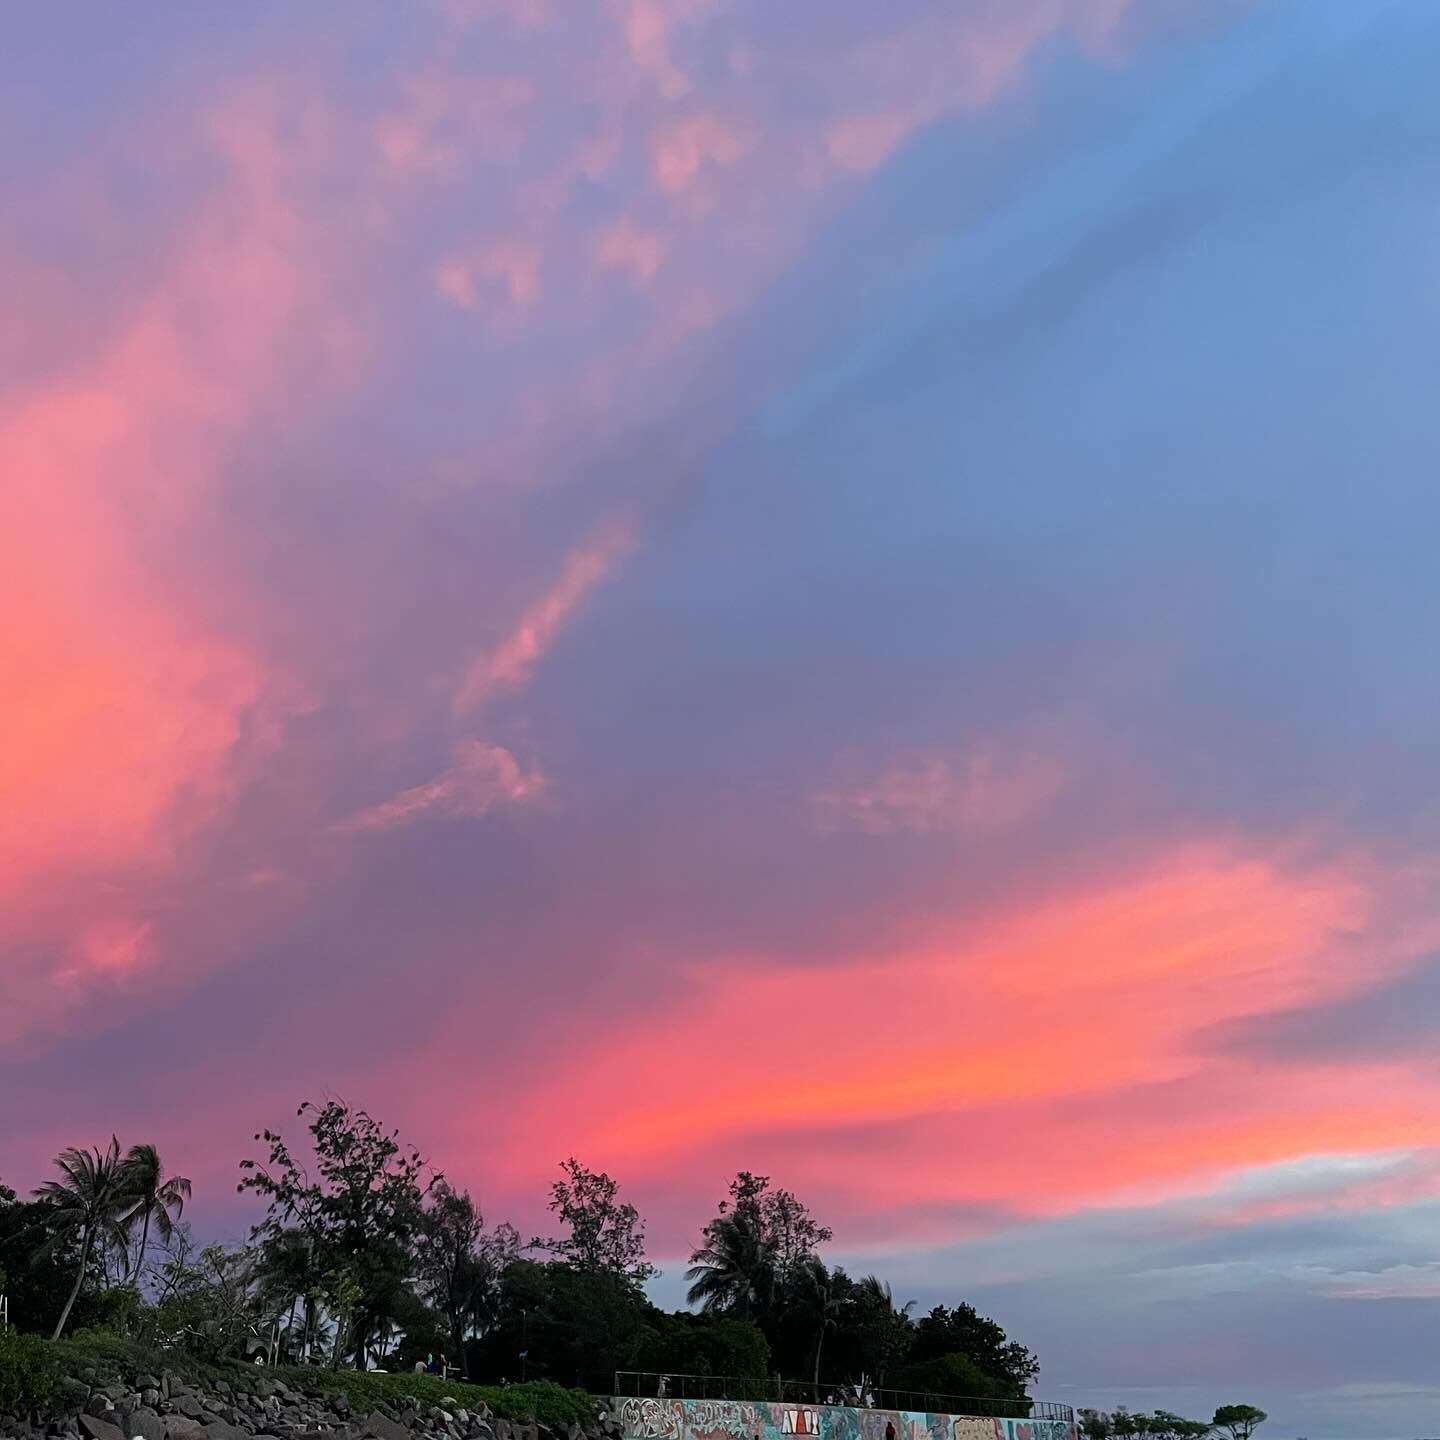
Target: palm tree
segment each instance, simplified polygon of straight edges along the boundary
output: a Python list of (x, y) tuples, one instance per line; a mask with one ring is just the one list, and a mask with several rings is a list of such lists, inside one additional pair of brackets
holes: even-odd
[(899, 1306), (895, 1304), (890, 1284), (871, 1273), (855, 1283), (855, 1299), (870, 1318), (870, 1347), (867, 1362), (874, 1367), (877, 1382), (883, 1383), (887, 1368), (902, 1357), (909, 1344), (911, 1328), (910, 1313), (918, 1303), (912, 1299)]
[(130, 1279), (138, 1282), (152, 1222), (161, 1242), (168, 1241), (173, 1233), (173, 1222), (182, 1214), (184, 1203), (191, 1197), (191, 1180), (178, 1176), (166, 1177), (162, 1161), (154, 1145), (141, 1144), (130, 1147), (120, 1167), (119, 1181), (131, 1203), (120, 1218), (128, 1234), (138, 1219), (141, 1223), (140, 1244)]
[(62, 1234), (78, 1229), (81, 1235), (81, 1252), (74, 1284), (59, 1317), (51, 1339), (58, 1341), (81, 1287), (97, 1234), (114, 1223), (117, 1213), (129, 1197), (121, 1184), (118, 1140), (113, 1136), (107, 1151), (69, 1148), (56, 1157), (55, 1163), (62, 1173), (63, 1179), (47, 1181), (34, 1192), (35, 1198), (52, 1206), (56, 1231)]
[(706, 1226), (703, 1243), (691, 1256), (692, 1263), (685, 1277), (691, 1283), (686, 1297), (691, 1304), (699, 1303), (705, 1313), (725, 1313), (747, 1318), (767, 1312), (775, 1287), (774, 1253), (757, 1228), (736, 1212), (717, 1217)]
[(834, 1282), (839, 1272), (832, 1274), (817, 1256), (809, 1256), (796, 1265), (791, 1295), (792, 1303), (799, 1316), (815, 1326), (816, 1334), (814, 1376), (814, 1384), (818, 1391), (824, 1338), (828, 1330), (836, 1326), (838, 1316), (844, 1303), (844, 1297)]

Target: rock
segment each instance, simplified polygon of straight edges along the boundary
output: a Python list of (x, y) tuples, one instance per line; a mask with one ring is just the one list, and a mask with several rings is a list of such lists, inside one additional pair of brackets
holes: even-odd
[(123, 1432), (112, 1423), (93, 1414), (84, 1413), (78, 1419), (83, 1431), (91, 1440), (127, 1440)]
[(231, 1422), (221, 1419), (213, 1419), (205, 1426), (204, 1433), (205, 1440), (248, 1440), (247, 1432), (241, 1429)]
[(173, 1414), (164, 1417), (167, 1440), (189, 1440), (200, 1435), (204, 1428), (198, 1420), (179, 1414)]
[(90, 1395), (83, 1408), (83, 1413), (91, 1416), (105, 1418), (114, 1412), (115, 1404), (107, 1395), (100, 1391), (96, 1391)]
[(138, 1374), (135, 1378), (135, 1387), (140, 1390), (160, 1388), (160, 1380), (151, 1374)]
[(361, 1422), (360, 1433), (367, 1440), (410, 1440), (410, 1433), (406, 1427), (377, 1410), (372, 1412)]
[(492, 1412), (488, 1404), (482, 1401), (472, 1412), (475, 1419), (482, 1421), (490, 1421), (492, 1418)]
[(165, 1421), (150, 1409), (138, 1409), (130, 1415), (126, 1428), (131, 1440), (168, 1440)]
[(495, 1440), (513, 1440), (513, 1427), (507, 1419), (500, 1417), (493, 1422), (494, 1428)]
[(147, 1386), (140, 1391), (141, 1404), (155, 1410), (161, 1402), (161, 1393), (156, 1386)]
[(496, 1440), (495, 1432), (492, 1426), (483, 1420), (473, 1422), (470, 1431), (470, 1440)]

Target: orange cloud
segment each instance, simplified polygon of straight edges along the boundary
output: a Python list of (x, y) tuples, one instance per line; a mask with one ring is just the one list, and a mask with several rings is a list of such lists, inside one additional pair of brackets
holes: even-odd
[[(1198, 1053), (1191, 1039), (1217, 1020), (1347, 993), (1412, 960), (1423, 938), (1391, 930), (1384, 918), (1386, 881), (1362, 862), (1312, 870), (1215, 846), (1185, 849), (1136, 874), (965, 928), (941, 929), (924, 945), (847, 964), (785, 964), (780, 957), (731, 956), (676, 966), (681, 984), (667, 983), (652, 1012), (642, 1004), (596, 1044), (575, 1046), (533, 1090), (524, 1123), (500, 1145), (518, 1175), (536, 1173), (561, 1134), (643, 1182), (652, 1167), (715, 1166), (794, 1152), (793, 1171), (807, 1171), (848, 1208), (992, 1204), (1039, 1214), (1156, 1187), (1191, 1191), (1224, 1170), (1328, 1150), (1383, 1148), (1440, 1138), (1439, 1085), (1358, 1083), (1355, 1074), (1308, 1074), (1296, 1088), (1253, 1086), (1240, 1062)], [(859, 1136), (871, 1132), (885, 1156), (837, 1164)], [(1356, 937), (1374, 931), (1377, 945), (1357, 964)], [(1064, 1181), (1035, 1186), (1048, 1173)]]

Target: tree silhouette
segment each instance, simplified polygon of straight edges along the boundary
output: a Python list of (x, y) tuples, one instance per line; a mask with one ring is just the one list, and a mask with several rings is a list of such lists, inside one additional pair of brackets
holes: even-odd
[(62, 1173), (62, 1179), (47, 1181), (34, 1191), (36, 1198), (52, 1205), (57, 1232), (79, 1230), (81, 1238), (80, 1258), (73, 1286), (57, 1321), (51, 1340), (59, 1340), (80, 1290), (97, 1235), (115, 1224), (117, 1214), (128, 1197), (122, 1184), (118, 1140), (112, 1135), (110, 1146), (103, 1152), (97, 1147), (92, 1150), (69, 1148), (56, 1157), (55, 1163)]

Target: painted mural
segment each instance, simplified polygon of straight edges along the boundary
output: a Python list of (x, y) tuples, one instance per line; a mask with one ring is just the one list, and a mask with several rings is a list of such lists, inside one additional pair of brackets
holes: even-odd
[(818, 1440), (1077, 1440), (1074, 1424), (1064, 1420), (1009, 1419), (835, 1406), (807, 1406), (768, 1402), (638, 1398), (616, 1398), (612, 1404), (627, 1440), (786, 1440), (797, 1435)]

